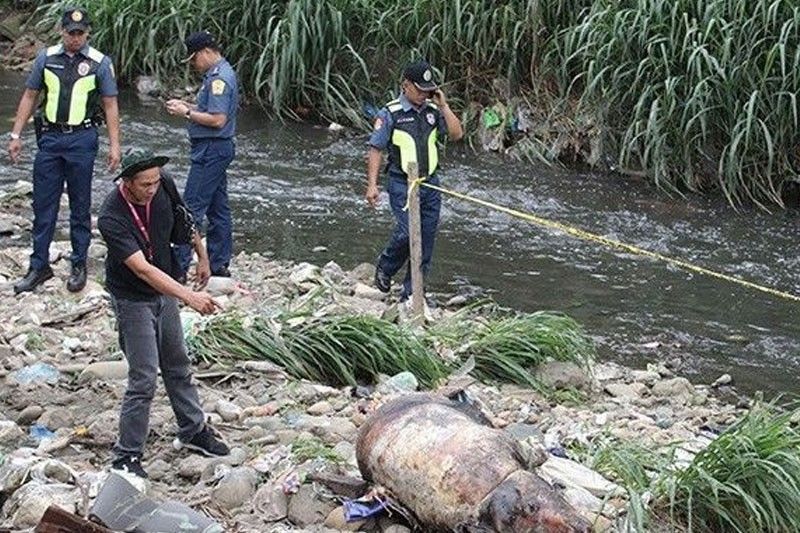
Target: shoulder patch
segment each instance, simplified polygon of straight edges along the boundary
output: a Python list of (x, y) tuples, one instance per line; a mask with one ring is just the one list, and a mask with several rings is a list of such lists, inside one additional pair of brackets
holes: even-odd
[(437, 105), (433, 102), (429, 100), (428, 102), (427, 100), (427, 105), (432, 108), (432, 109), (437, 110), (439, 109)]
[(46, 51), (46, 55), (49, 56), (56, 55), (62, 52), (62, 45), (58, 44), (60, 45), (56, 45), (48, 47)]
[(377, 117), (374, 122), (373, 129), (376, 131), (380, 130), (384, 123), (382, 119), (383, 118)]
[(399, 111), (403, 109), (402, 104), (398, 101), (394, 101), (387, 104), (387, 109), (392, 113)]
[(102, 62), (102, 61), (105, 56), (103, 53), (96, 49), (92, 47), (89, 47), (88, 53), (88, 57), (94, 61), (98, 63)]
[(223, 94), (225, 89), (226, 84), (225, 84), (224, 80), (220, 79), (214, 79), (211, 84), (211, 91), (212, 95), (218, 96)]

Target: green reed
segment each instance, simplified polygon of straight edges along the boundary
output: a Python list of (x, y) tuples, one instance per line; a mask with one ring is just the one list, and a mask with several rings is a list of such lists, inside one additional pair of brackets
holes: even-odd
[[(750, 202), (780, 205), (783, 184), (797, 179), (798, 111), (797, 97), (800, 85), (800, 7), (792, 0), (517, 0), (494, 2), (487, 0), (416, 0), (408, 3), (384, 0), (213, 0), (85, 0), (94, 20), (93, 41), (115, 58), (118, 71), (127, 81), (140, 74), (154, 74), (171, 84), (185, 83), (192, 76), (183, 62), (182, 39), (191, 31), (206, 27), (217, 34), (239, 73), (246, 96), (278, 115), (318, 121), (328, 118), (366, 127), (365, 104), (380, 106), (396, 94), (401, 67), (412, 58), (427, 56), (438, 70), (455, 107), (469, 117), (470, 102), (483, 106), (522, 95), (543, 118), (541, 126), (520, 144), (520, 152), (534, 160), (564, 157), (563, 146), (578, 154), (589, 152), (580, 144), (597, 143), (615, 168), (648, 176), (660, 187), (675, 192), (717, 189), (734, 205)], [(63, 0), (40, 7), (46, 25), (55, 23), (59, 9), (70, 1)]]

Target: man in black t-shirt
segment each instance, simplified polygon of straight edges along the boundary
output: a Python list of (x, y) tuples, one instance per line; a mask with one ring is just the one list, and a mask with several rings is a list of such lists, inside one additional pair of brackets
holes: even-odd
[[(150, 405), (154, 396), (159, 368), (178, 424), (178, 437), (174, 444), (210, 456), (228, 455), (229, 449), (206, 424), (196, 387), (191, 380), (190, 362), (186, 350), (177, 299), (204, 315), (216, 312), (218, 305), (207, 292), (193, 290), (177, 282), (169, 273), (175, 272), (170, 240), (174, 223), (172, 200), (162, 184), (170, 179), (160, 169), (169, 160), (144, 151), (128, 152), (123, 160), (119, 186), (108, 194), (100, 210), (98, 226), (108, 248), (106, 263), (106, 285), (111, 295), (118, 326), (120, 346), (128, 362), (128, 385), (122, 404), (119, 423), (119, 437), (114, 449), (115, 457), (111, 467), (146, 478), (141, 459), (148, 432)], [(210, 275), (208, 259), (199, 234), (194, 232), (193, 245), (198, 255), (197, 286), (204, 287)]]

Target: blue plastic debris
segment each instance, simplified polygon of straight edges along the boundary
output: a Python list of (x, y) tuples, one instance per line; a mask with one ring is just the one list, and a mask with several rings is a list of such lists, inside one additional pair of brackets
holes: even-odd
[(40, 424), (33, 424), (30, 428), (29, 434), (37, 443), (43, 440), (55, 438), (56, 434), (45, 426)]
[(387, 502), (375, 498), (361, 498), (354, 500), (347, 500), (343, 503), (345, 522), (352, 522), (366, 519), (382, 513), (387, 508)]
[(20, 384), (42, 383), (55, 384), (58, 382), (61, 373), (52, 365), (44, 363), (35, 363), (35, 364), (24, 367), (10, 374), (10, 378)]

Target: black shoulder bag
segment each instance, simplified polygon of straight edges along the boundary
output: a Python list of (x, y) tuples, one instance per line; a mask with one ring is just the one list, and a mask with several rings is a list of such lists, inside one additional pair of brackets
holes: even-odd
[(169, 175), (161, 173), (161, 184), (164, 189), (170, 198), (172, 209), (174, 222), (170, 237), (170, 242), (177, 244), (191, 244), (196, 229), (196, 225), (192, 215), (179, 194), (175, 183)]

